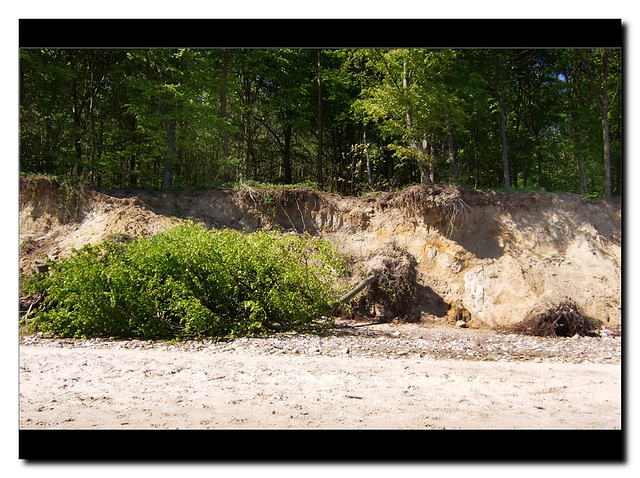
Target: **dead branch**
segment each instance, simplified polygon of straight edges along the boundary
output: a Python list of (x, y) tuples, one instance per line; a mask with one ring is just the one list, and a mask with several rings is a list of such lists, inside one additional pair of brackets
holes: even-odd
[(377, 280), (377, 277), (374, 275), (363, 280), (350, 291), (332, 304), (332, 307), (336, 307), (338, 304), (346, 302), (352, 298), (360, 292), (366, 287)]

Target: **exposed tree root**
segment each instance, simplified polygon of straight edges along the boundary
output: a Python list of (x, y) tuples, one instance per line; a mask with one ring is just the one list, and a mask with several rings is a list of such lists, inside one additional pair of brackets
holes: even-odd
[(353, 313), (357, 316), (378, 317), (379, 320), (386, 321), (397, 319), (411, 321), (415, 319), (414, 312), (417, 302), (416, 288), (417, 282), (415, 258), (405, 251), (396, 246), (388, 246), (371, 254), (364, 262), (367, 276), (376, 278), (365, 291), (356, 300), (351, 303)]
[(399, 195), (398, 199), (402, 202), (402, 206), (413, 214), (418, 213), (424, 216), (431, 212), (436, 214), (439, 227), (445, 236), (451, 237), (454, 232), (465, 224), (467, 216), (471, 209), (462, 197), (462, 193), (460, 188), (453, 186), (431, 185), (423, 185), (409, 188)]
[(549, 337), (571, 337), (577, 334), (582, 335), (595, 335), (595, 331), (599, 329), (602, 325), (595, 319), (589, 318), (572, 299), (566, 298), (557, 304), (542, 310), (538, 307), (527, 316), (521, 323), (514, 327), (513, 332), (531, 335)]

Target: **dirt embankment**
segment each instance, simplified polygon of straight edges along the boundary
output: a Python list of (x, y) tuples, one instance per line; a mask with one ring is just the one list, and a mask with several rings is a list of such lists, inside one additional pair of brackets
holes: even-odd
[(607, 328), (621, 328), (621, 206), (619, 201), (590, 201), (574, 195), (505, 193), (471, 191), (448, 186), (416, 186), (400, 192), (372, 194), (355, 199), (303, 189), (252, 189), (166, 192), (137, 190), (99, 191), (81, 187), (67, 188), (47, 178), (20, 179), (20, 268), (27, 272), (38, 257), (58, 258), (88, 243), (93, 245), (105, 239), (153, 235), (187, 218), (210, 227), (253, 231), (266, 227), (314, 234), (336, 243), (341, 251), (350, 255), (359, 278), (372, 272), (385, 277), (386, 284), (397, 284), (402, 300), (356, 304), (360, 312), (387, 320), (400, 316), (425, 322), (455, 323), (461, 321), (472, 327), (510, 327), (523, 321), (529, 314), (568, 298)]

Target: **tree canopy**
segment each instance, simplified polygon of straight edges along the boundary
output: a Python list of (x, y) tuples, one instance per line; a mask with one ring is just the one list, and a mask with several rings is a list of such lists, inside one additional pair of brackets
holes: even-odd
[(478, 188), (524, 187), (608, 197), (621, 194), (621, 51), (617, 49), (220, 49), (24, 49), (20, 51), (20, 172), (75, 176), (98, 187), (127, 188), (215, 187), (242, 179), (277, 184), (314, 183), (327, 190), (347, 194), (398, 188), (415, 183), (449, 183)]

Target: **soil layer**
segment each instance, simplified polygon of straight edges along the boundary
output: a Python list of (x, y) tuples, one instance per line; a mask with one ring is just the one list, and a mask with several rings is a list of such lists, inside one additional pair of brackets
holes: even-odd
[(69, 254), (71, 250), (109, 238), (122, 239), (151, 235), (187, 219), (215, 228), (232, 228), (249, 232), (265, 228), (311, 233), (333, 242), (350, 258), (354, 267), (354, 285), (371, 272), (387, 280), (381, 287), (396, 288), (402, 299), (393, 303), (375, 300), (356, 308), (357, 313), (380, 320), (403, 319), (496, 328), (513, 327), (540, 309), (552, 309), (569, 300), (602, 326), (612, 329), (621, 328), (621, 207), (619, 201), (593, 201), (578, 196), (543, 193), (480, 192), (448, 186), (417, 186), (398, 192), (345, 197), (299, 188), (254, 189), (246, 185), (236, 190), (169, 191), (69, 189), (48, 178), (22, 178), (20, 186), (20, 271), (30, 273), (37, 258), (55, 258)]

